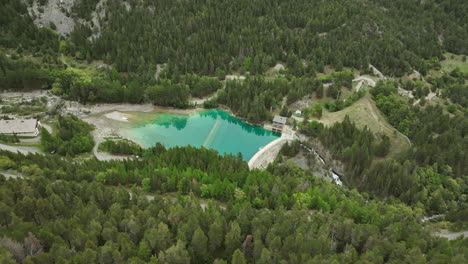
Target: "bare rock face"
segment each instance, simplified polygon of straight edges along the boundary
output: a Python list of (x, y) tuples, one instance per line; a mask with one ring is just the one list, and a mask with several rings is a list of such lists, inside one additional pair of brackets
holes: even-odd
[(34, 0), (32, 6), (28, 7), (29, 15), (34, 19), (34, 23), (39, 27), (54, 27), (50, 25), (55, 25), (55, 29), (58, 34), (62, 35), (66, 35), (73, 31), (75, 24), (75, 20), (71, 17), (70, 12), (75, 2), (80, 0), (48, 0), (45, 5), (41, 6), (37, 0)]
[(104, 6), (107, 2), (107, 0), (101, 0), (97, 3), (96, 8), (91, 14), (91, 20), (89, 21), (77, 17), (73, 15), (72, 9), (74, 5), (79, 3), (82, 0), (48, 0), (46, 4), (42, 6), (40, 5), (38, 0), (33, 0), (32, 5), (28, 6), (28, 10), (30, 15), (33, 19), (37, 27), (46, 27), (54, 29), (59, 34), (64, 36), (70, 34), (74, 29), (77, 24), (81, 24), (89, 26), (92, 30), (93, 33), (89, 40), (92, 40), (100, 36), (102, 25), (101, 26), (102, 20), (105, 14), (105, 8)]

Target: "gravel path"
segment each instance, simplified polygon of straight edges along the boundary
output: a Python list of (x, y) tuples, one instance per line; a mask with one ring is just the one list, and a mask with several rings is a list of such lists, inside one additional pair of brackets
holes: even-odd
[(106, 133), (101, 130), (94, 129), (92, 133), (95, 141), (95, 144), (92, 151), (95, 157), (100, 161), (121, 160), (123, 160), (129, 158), (128, 156), (117, 156), (106, 152), (102, 152), (98, 151), (98, 148), (101, 143), (105, 141), (105, 137)]
[[(10, 179), (25, 178), (25, 176), (24, 176), (19, 173), (15, 171), (0, 171), (0, 174), (6, 177), (6, 179)], [(11, 173), (12, 172), (14, 173)]]
[(382, 79), (387, 79), (383, 74), (382, 72), (381, 72), (375, 67), (371, 64), (369, 64), (369, 66), (372, 70), (374, 75), (375, 75)]
[(203, 105), (203, 103), (216, 97), (217, 96), (217, 92), (215, 92), (215, 93), (209, 96), (201, 98), (195, 97), (190, 98), (189, 101), (192, 104), (199, 105)]
[(441, 237), (446, 238), (449, 240), (453, 240), (459, 238), (457, 237), (464, 236), (466, 238), (468, 238), (468, 231), (460, 231), (462, 232), (458, 232), (440, 233), (434, 233), (433, 235)]
[[(362, 83), (363, 81), (367, 83), (367, 85), (372, 86), (370, 87), (375, 87), (376, 83), (374, 80), (368, 77), (364, 76), (360, 76), (354, 79), (352, 80), (356, 82), (360, 82)], [(359, 90), (357, 87), (356, 90)]]
[(16, 146), (12, 146), (1, 144), (0, 145), (0, 149), (12, 152), (18, 152), (25, 155), (30, 154), (40, 153), (40, 151), (36, 148), (32, 147)]
[(298, 122), (303, 122), (304, 120), (304, 118), (303, 117), (299, 117), (294, 115), (290, 116)]

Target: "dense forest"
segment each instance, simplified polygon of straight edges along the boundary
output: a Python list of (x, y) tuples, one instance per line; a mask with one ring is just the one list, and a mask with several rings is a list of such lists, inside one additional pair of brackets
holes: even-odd
[[(213, 107), (220, 103), (229, 107), (237, 114), (255, 123), (270, 119), (268, 111), (281, 107), (280, 96), (286, 96), (289, 104), (312, 92), (319, 98), (326, 96), (336, 100), (323, 105), (330, 111), (341, 110), (360, 98), (363, 94), (355, 94), (347, 100), (339, 97), (341, 87), (351, 88), (352, 72), (342, 71), (345, 66), (367, 71), (370, 62), (386, 74), (398, 76), (417, 70), (424, 74), (430, 69), (439, 67), (443, 52), (468, 53), (464, 44), (468, 42), (467, 23), (463, 10), (467, 9), (462, 0), (440, 1), (367, 1), (244, 1), (194, 1), (175, 3), (171, 1), (108, 1), (98, 8), (106, 14), (101, 17), (99, 33), (87, 23), (76, 25), (68, 37), (57, 35), (52, 29), (35, 26), (25, 3), (21, 1), (6, 0), (1, 2), (0, 43), (5, 49), (0, 49), (0, 89), (28, 90), (33, 89), (50, 89), (54, 94), (84, 103), (103, 102), (126, 102), (135, 103), (150, 102), (162, 106), (190, 107), (189, 98), (209, 95), (224, 86), (223, 81), (227, 74), (252, 74), (248, 83), (228, 83), (224, 94), (218, 100), (207, 102), (206, 107)], [(86, 21), (97, 7), (97, 1), (75, 1), (69, 16)], [(102, 60), (112, 66), (86, 72), (63, 60), (64, 54), (78, 61)], [(277, 63), (285, 64), (285, 79), (267, 80), (260, 76)], [(325, 64), (333, 67), (342, 74), (316, 78), (316, 73), (324, 71)], [(461, 90), (460, 86), (451, 85), (447, 91)], [(334, 82), (324, 91), (323, 82)], [(264, 86), (260, 89), (252, 89), (252, 85)], [(48, 1), (39, 1), (40, 6)]]
[(286, 62), (292, 74), (299, 76), (312, 73), (326, 65), (332, 65), (338, 68), (345, 66), (365, 69), (370, 62), (389, 75), (401, 75), (413, 68), (425, 73), (433, 61), (441, 59), (443, 49), (456, 53), (467, 53), (468, 36), (466, 14), (467, 8), (463, 0), (441, 1), (421, 1), (412, 0), (386, 1), (382, 0), (364, 1), (266, 1), (237, 0), (233, 1), (200, 1), (178, 2), (162, 1), (128, 1), (129, 8), (119, 2), (108, 2), (101, 35), (94, 42), (86, 41), (93, 30), (85, 27), (75, 30), (72, 36), (79, 44), (71, 52), (79, 52), (93, 58), (99, 58), (116, 64), (120, 71), (154, 72), (156, 64), (171, 63), (182, 73), (196, 73), (213, 76), (216, 72), (229, 72), (233, 71), (261, 73), (279, 61)]
[[(100, 162), (93, 160), (76, 163), (53, 156), (28, 156), (2, 152), (0, 161), (1, 169), (20, 168), (26, 179), (8, 179), (0, 176), (0, 211), (2, 215), (0, 247), (0, 257), (5, 264), (20, 261), (27, 263), (214, 263), (293, 263), (354, 262), (375, 263), (415, 261), (419, 263), (464, 263), (468, 254), (466, 240), (449, 241), (430, 236), (418, 223), (421, 213), (395, 200), (385, 201), (371, 200), (355, 191), (349, 191), (321, 180), (307, 172), (293, 167), (271, 167), (265, 172), (248, 170), (244, 162), (238, 157), (229, 156), (221, 157), (215, 151), (188, 147), (166, 150), (160, 145), (146, 151), (141, 159), (121, 162)], [(196, 197), (213, 198), (221, 202), (211, 201), (206, 205)], [(146, 196), (143, 190), (155, 192), (157, 196)], [(169, 192), (177, 192), (178, 196), (159, 196)]]
[[(468, 53), (466, 45), (468, 39), (466, 14), (468, 10), (463, 0), (437, 1), (400, 0), (391, 2), (382, 0), (362, 1), (249, 1), (245, 0), (227, 1), (203, 1), (175, 2), (166, 0), (152, 1), (109, 1), (104, 4), (104, 14), (98, 36), (94, 36), (95, 28), (90, 28), (88, 23), (77, 25), (68, 39), (62, 39), (47, 28), (35, 28), (22, 1), (4, 0), (1, 4), (0, 42), (4, 47), (22, 50), (29, 49), (36, 53), (40, 52), (49, 60), (54, 60), (54, 53), (60, 52), (82, 59), (100, 59), (116, 66), (119, 72), (137, 72), (145, 81), (154, 78), (157, 64), (167, 64), (178, 74), (196, 73), (202, 75), (223, 76), (227, 73), (238, 72), (262, 73), (279, 62), (285, 63), (290, 74), (297, 76), (309, 76), (323, 70), (324, 65), (331, 65), (340, 70), (343, 66), (364, 69), (371, 63), (387, 74), (399, 76), (416, 69), (424, 74), (442, 59), (442, 50), (460, 54)], [(76, 1), (71, 13), (75, 16), (88, 21), (98, 1)]]

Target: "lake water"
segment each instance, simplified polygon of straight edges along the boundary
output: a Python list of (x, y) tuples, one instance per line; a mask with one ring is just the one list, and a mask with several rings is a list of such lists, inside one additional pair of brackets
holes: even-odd
[(280, 133), (274, 133), (263, 128), (245, 123), (226, 112), (218, 109), (213, 110), (207, 110), (188, 115), (167, 113), (155, 113), (139, 115), (141, 120), (136, 121), (132, 121), (131, 126), (126, 133), (129, 138), (139, 143), (145, 147), (152, 147), (158, 142), (167, 147), (181, 146), (185, 146), (189, 145), (214, 149), (221, 153), (230, 153), (236, 155), (240, 152), (246, 162), (262, 147), (279, 137)]

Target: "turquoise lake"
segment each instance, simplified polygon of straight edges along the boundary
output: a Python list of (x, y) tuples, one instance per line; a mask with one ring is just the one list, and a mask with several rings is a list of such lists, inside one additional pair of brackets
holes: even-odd
[(152, 147), (158, 142), (167, 147), (184, 146), (190, 145), (196, 147), (203, 147), (217, 150), (221, 154), (228, 153), (236, 155), (240, 152), (244, 160), (247, 161), (262, 147), (281, 136), (280, 134), (266, 130), (261, 127), (252, 125), (245, 123), (226, 112), (218, 109), (213, 110), (207, 110), (192, 114), (153, 113), (149, 114), (145, 114), (145, 121), (139, 121), (133, 122), (126, 134), (132, 140), (139, 143), (145, 147)]

